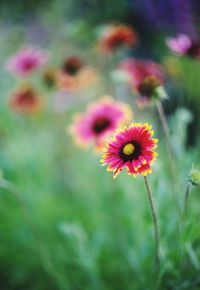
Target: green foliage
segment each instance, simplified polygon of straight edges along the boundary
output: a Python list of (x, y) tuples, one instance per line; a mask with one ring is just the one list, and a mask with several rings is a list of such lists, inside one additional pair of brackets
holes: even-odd
[[(1, 168), (0, 185), (0, 277), (2, 289), (15, 290), (83, 290), (130, 290), (155, 289), (154, 268), (154, 247), (152, 223), (143, 177), (133, 178), (122, 172), (116, 180), (100, 166), (99, 157), (91, 149), (83, 150), (75, 146), (71, 138), (66, 132), (66, 127), (71, 123), (72, 113), (83, 110), (92, 92), (97, 98), (100, 92), (108, 92), (104, 82), (93, 91), (81, 92), (79, 98), (73, 108), (62, 114), (54, 112), (49, 105), (38, 116), (21, 116), (9, 109), (9, 95), (18, 83), (5, 72), (3, 66), (1, 70), (0, 135), (0, 164)], [(171, 119), (170, 126), (172, 135), (171, 139), (175, 154), (176, 182), (173, 184), (164, 138), (155, 112), (150, 109), (139, 112), (134, 108), (137, 121), (147, 121), (154, 124), (155, 134), (160, 140), (158, 149), (159, 155), (149, 179), (154, 196), (158, 212), (161, 241), (161, 270), (162, 276), (161, 289), (192, 290), (200, 289), (199, 271), (200, 267), (199, 212), (199, 188), (194, 188), (190, 195), (187, 219), (182, 221), (173, 192), (177, 192), (181, 209), (183, 208), (184, 194), (192, 163), (200, 164), (200, 143), (191, 148), (185, 146), (190, 113), (186, 110), (178, 111)], [(81, 25), (70, 35), (66, 32), (66, 25), (53, 36), (49, 45), (53, 57), (52, 64), (58, 64), (64, 53), (70, 54), (76, 52), (82, 53), (83, 46), (77, 47), (77, 40), (66, 42), (82, 31), (89, 31), (88, 26)], [(2, 61), (21, 44), (21, 33), (12, 33), (8, 35), (2, 35), (2, 44), (0, 57)], [(46, 89), (38, 77), (34, 77), (32, 81), (44, 95), (47, 104), (53, 96)], [(92, 49), (85, 52), (86, 57), (95, 63)], [(109, 9), (113, 7), (120, 8), (112, 0)], [(92, 32), (85, 35), (89, 43)], [(48, 23), (55, 23), (51, 18)], [(104, 67), (103, 72), (107, 75)]]
[[(11, 191), (1, 189), (0, 217), (1, 245), (0, 249), (1, 267), (1, 275), (7, 289), (80, 289), (142, 289), (148, 285), (152, 290), (154, 283), (154, 251), (152, 227), (147, 198), (142, 178), (133, 179), (125, 174), (121, 174), (118, 179), (113, 181), (112, 176), (105, 171), (100, 165), (99, 158), (90, 151), (82, 151), (75, 147), (64, 131), (70, 117), (68, 114), (61, 116), (46, 112), (44, 116), (29, 118), (14, 115), (10, 112), (1, 125), (1, 132), (4, 132), (4, 139), (1, 145), (1, 166), (6, 179), (16, 185), (23, 203), (19, 202)], [(168, 159), (165, 153), (165, 144), (161, 141), (159, 145), (159, 159), (155, 164), (154, 173), (149, 179), (154, 193), (159, 214), (161, 233), (163, 289), (180, 289), (185, 285), (189, 285), (184, 289), (190, 289), (197, 281), (198, 276), (200, 252), (198, 223), (199, 201), (199, 195), (194, 192), (191, 197), (188, 221), (183, 226), (181, 233), (177, 230), (179, 225), (179, 218), (173, 195), (174, 190), (168, 166)], [(186, 177), (191, 165), (191, 161), (199, 158), (198, 149), (186, 151), (176, 163), (177, 173), (177, 190), (181, 201), (186, 183)], [(159, 137), (160, 133), (156, 130)]]

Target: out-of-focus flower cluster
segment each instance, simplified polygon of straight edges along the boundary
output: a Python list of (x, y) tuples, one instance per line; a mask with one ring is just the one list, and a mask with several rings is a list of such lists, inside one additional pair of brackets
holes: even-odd
[[(53, 90), (55, 91), (53, 104), (55, 104), (55, 110), (62, 111), (71, 104), (71, 98), (69, 98), (72, 94), (89, 87), (97, 82), (99, 76), (95, 68), (86, 64), (80, 56), (70, 56), (64, 59), (61, 64), (56, 67), (48, 64), (50, 60), (50, 55), (47, 51), (34, 47), (29, 46), (21, 49), (15, 54), (10, 57), (6, 62), (6, 69), (11, 73), (19, 78), (21, 82), (27, 85), (20, 84), (18, 88), (12, 93), (10, 103), (12, 108), (19, 113), (33, 113), (42, 109), (42, 103), (37, 94), (33, 93), (36, 90), (33, 85), (31, 77), (36, 73), (40, 73), (42, 70), (41, 79), (48, 90), (49, 89)], [(25, 93), (28, 89), (29, 87), (29, 93)]]
[[(133, 49), (137, 49), (139, 42), (139, 37), (133, 28), (124, 24), (110, 24), (104, 26), (99, 30), (97, 42), (97, 57), (100, 52), (106, 64), (102, 72), (84, 59), (79, 55), (69, 55), (60, 60), (59, 64), (51, 65), (51, 53), (38, 47), (30, 46), (24, 47), (9, 58), (6, 62), (6, 69), (12, 74), (18, 77), (19, 85), (11, 95), (9, 103), (11, 108), (19, 113), (30, 114), (40, 111), (49, 100), (44, 101), (43, 94), (53, 95), (52, 103), (56, 111), (63, 112), (73, 105), (76, 101), (76, 93), (80, 94), (91, 86), (95, 86), (101, 78), (105, 79), (104, 72), (107, 77), (112, 76), (108, 81), (110, 82), (114, 79), (117, 83), (116, 89), (122, 91), (121, 84), (126, 86), (128, 94), (136, 96), (136, 104), (140, 109), (168, 97), (165, 90), (166, 78), (163, 67), (158, 63), (151, 60), (144, 60), (129, 56)], [(111, 94), (109, 90), (105, 93), (113, 97), (103, 97), (90, 103), (82, 113), (76, 113), (72, 123), (68, 130), (73, 136), (76, 144), (87, 147), (92, 145), (95, 149), (102, 150), (110, 136), (125, 125), (128, 126), (121, 131), (117, 131), (114, 138), (108, 143), (103, 159), (105, 164), (109, 165), (108, 169), (114, 171), (115, 177), (125, 166), (130, 174), (135, 175), (140, 174), (145, 175), (151, 171), (151, 164), (155, 158), (156, 154), (153, 150), (156, 146), (156, 139), (152, 139), (153, 132), (148, 124), (133, 123), (133, 102), (127, 104), (124, 100), (128, 98), (121, 92), (118, 101), (115, 89)], [(166, 41), (169, 48), (178, 55), (191, 57), (198, 60), (200, 56), (200, 45), (198, 40), (193, 40), (189, 36), (181, 34), (176, 37), (169, 37)], [(36, 72), (45, 89), (43, 93), (36, 89), (32, 77)]]

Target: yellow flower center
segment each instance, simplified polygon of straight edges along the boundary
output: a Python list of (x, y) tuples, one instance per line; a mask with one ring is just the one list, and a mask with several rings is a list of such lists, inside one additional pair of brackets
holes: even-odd
[(122, 150), (125, 155), (130, 155), (134, 152), (135, 148), (135, 146), (131, 143), (127, 143), (123, 148)]

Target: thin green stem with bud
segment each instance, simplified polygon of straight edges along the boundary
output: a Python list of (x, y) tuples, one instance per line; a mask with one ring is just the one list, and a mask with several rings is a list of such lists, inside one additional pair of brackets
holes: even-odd
[(158, 224), (158, 220), (155, 207), (153, 196), (149, 185), (148, 180), (146, 176), (144, 176), (144, 179), (147, 192), (150, 206), (153, 223), (154, 229), (155, 248), (155, 261), (156, 279), (156, 280), (157, 287), (160, 279), (160, 241)]

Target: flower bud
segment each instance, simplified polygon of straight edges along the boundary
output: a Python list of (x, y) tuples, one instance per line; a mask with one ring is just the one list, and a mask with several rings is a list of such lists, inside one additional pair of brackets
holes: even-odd
[(192, 167), (190, 174), (190, 182), (195, 186), (200, 186), (200, 170), (198, 168)]

